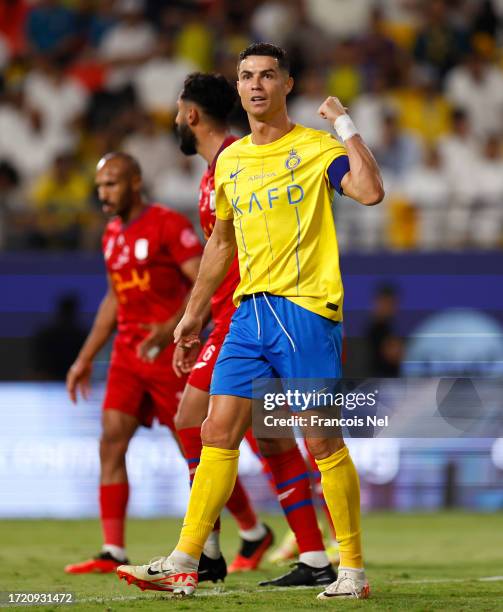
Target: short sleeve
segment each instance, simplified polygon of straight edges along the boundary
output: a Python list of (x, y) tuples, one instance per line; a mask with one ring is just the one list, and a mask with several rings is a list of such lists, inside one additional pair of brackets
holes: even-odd
[(334, 160), (342, 156), (347, 156), (346, 148), (332, 135), (327, 132), (322, 135), (320, 142), (320, 160), (323, 165), (323, 169), (325, 180), (330, 184), (330, 179), (328, 171)]
[(233, 209), (227, 198), (224, 188), (225, 166), (223, 159), (223, 155), (220, 155), (217, 161), (215, 171), (215, 213), (217, 218), (221, 220), (229, 220), (233, 219)]
[(170, 214), (166, 216), (163, 231), (163, 243), (169, 250), (176, 263), (180, 265), (192, 258), (202, 255), (203, 248), (197, 235), (190, 221), (184, 216), (171, 210)]

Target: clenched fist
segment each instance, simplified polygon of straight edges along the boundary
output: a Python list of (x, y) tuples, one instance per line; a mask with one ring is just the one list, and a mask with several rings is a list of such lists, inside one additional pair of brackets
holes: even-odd
[(337, 97), (330, 96), (322, 103), (318, 110), (318, 114), (323, 118), (329, 120), (333, 124), (338, 117), (342, 115), (346, 114), (346, 109)]

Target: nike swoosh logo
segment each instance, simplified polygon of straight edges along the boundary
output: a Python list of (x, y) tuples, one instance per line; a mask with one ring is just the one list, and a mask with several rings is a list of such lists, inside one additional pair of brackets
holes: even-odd
[(294, 487), (282, 493), (277, 496), (278, 501), (281, 501), (287, 498), (288, 497), (296, 490), (295, 487)]
[(240, 169), (230, 173), (230, 178), (231, 180), (235, 178), (238, 174), (244, 170), (246, 168), (242, 168)]
[(163, 572), (161, 571), (152, 571), (150, 567), (148, 568), (147, 569), (147, 574), (152, 576), (161, 574)]

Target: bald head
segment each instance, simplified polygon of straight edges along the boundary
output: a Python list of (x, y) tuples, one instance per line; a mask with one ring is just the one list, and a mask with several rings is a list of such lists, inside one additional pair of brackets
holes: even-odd
[(141, 168), (137, 160), (130, 154), (123, 152), (111, 152), (104, 155), (97, 164), (97, 171), (99, 171), (107, 164), (113, 164), (117, 166), (117, 168), (122, 170), (127, 176), (131, 177), (135, 176), (140, 177), (142, 176)]
[(137, 160), (129, 154), (121, 152), (111, 152), (102, 157), (96, 167), (96, 184), (98, 195), (104, 211), (107, 215), (118, 215), (126, 221), (132, 213), (133, 209), (140, 209), (143, 205), (141, 194), (142, 184), (141, 169)]

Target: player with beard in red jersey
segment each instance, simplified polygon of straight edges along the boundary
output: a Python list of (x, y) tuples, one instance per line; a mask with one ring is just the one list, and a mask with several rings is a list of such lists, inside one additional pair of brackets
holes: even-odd
[(67, 387), (71, 400), (76, 403), (78, 390), (85, 399), (88, 395), (93, 360), (117, 327), (103, 407), (100, 453), (101, 476), (99, 494), (100, 512), (104, 543), (101, 553), (93, 559), (66, 566), (66, 573), (112, 573), (126, 558), (124, 531), (129, 489), (125, 458), (129, 443), (139, 425), (150, 426), (154, 417), (162, 424), (174, 429), (173, 421), (186, 380), (175, 376), (172, 368), (173, 344), (173, 331), (183, 313), (189, 291), (198, 271), (202, 247), (190, 223), (183, 215), (157, 204), (146, 204), (141, 197), (142, 182), (140, 166), (134, 158), (124, 153), (109, 153), (97, 164), (96, 185), (104, 213), (112, 217), (103, 234), (103, 248), (109, 283), (109, 289), (101, 303), (91, 331), (67, 377)]
[[(214, 170), (219, 153), (237, 139), (228, 132), (227, 120), (236, 100), (235, 90), (222, 75), (194, 73), (187, 77), (178, 100), (178, 111), (175, 121), (182, 152), (187, 155), (199, 154), (209, 165), (201, 181), (199, 207), (201, 225), (206, 239), (211, 235), (215, 222)], [(290, 586), (331, 584), (336, 576), (326, 555), (313, 504), (309, 473), (303, 458), (294, 440), (281, 440), (281, 451), (269, 449), (267, 441), (261, 441), (260, 450), (273, 481), (277, 496), (289, 524), (296, 537), (300, 553), (298, 562), (292, 571), (262, 585)], [(191, 371), (175, 420), (175, 426), (185, 452), (192, 479), (201, 454), (200, 428), (208, 412), (210, 383), (215, 363), (235, 310), (232, 297), (240, 279), (238, 261), (236, 256), (224, 280), (212, 298), (211, 307), (214, 328), (204, 346), (187, 351), (177, 346), (172, 363), (178, 376)], [(245, 491), (238, 481), (226, 505), (238, 522), (241, 539), (241, 549), (228, 571), (247, 571), (257, 568), (266, 550), (272, 543), (272, 535), (268, 527), (257, 521)], [(203, 556), (219, 557), (218, 527), (207, 540)], [(248, 434), (247, 439), (256, 450), (256, 441)]]

